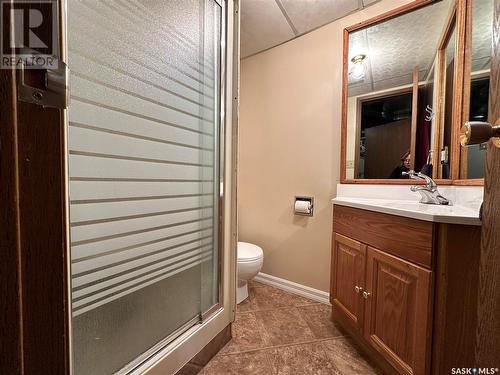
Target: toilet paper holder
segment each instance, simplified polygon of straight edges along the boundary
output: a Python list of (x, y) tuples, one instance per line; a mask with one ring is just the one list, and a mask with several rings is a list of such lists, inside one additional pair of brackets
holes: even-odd
[[(304, 196), (295, 196), (294, 203), (294, 213), (295, 215), (306, 216), (313, 216), (314, 206), (314, 197)], [(298, 202), (300, 206), (304, 206), (303, 202), (304, 202), (309, 204), (309, 208), (307, 211), (299, 210), (297, 206), (299, 206), (297, 204)]]

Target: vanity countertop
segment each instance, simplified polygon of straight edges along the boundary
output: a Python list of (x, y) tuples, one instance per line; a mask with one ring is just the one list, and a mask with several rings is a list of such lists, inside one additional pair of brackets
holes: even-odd
[(450, 205), (452, 206), (423, 204), (417, 201), (373, 198), (347, 197), (338, 197), (331, 200), (333, 204), (368, 210), (372, 211), (428, 221), (451, 224), (470, 225), (481, 225), (479, 218), (479, 210), (461, 205)]

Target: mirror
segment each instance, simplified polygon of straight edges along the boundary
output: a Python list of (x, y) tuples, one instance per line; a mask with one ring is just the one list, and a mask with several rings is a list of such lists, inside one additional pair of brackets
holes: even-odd
[(439, 152), (437, 176), (433, 176), (439, 178), (446, 179), (450, 178), (450, 168), (452, 156), (450, 152), (452, 147), (453, 119), (455, 109), (455, 78), (456, 56), (456, 49), (457, 45), (456, 36), (456, 26), (454, 22), (446, 41), (445, 46), (440, 57), (443, 61), (444, 71), (444, 97), (443, 120), (443, 125), (436, 130), (439, 134), (439, 141), (435, 146)]
[[(440, 133), (435, 130), (436, 116), (436, 58), (443, 34), (454, 2), (450, 0), (443, 0), (377, 23), (348, 32), (347, 50), (346, 55), (348, 63), (345, 68), (347, 81), (345, 103), (345, 179), (406, 179), (402, 172), (413, 169), (435, 177), (439, 169), (434, 167), (437, 137), (441, 137), (441, 144), (451, 145), (451, 134)], [(446, 52), (452, 79), (455, 48), (454, 37), (450, 37)], [(445, 171), (446, 165), (438, 168)], [(447, 87), (452, 93), (454, 87)]]
[[(468, 10), (470, 13), (470, 37), (467, 41), (466, 50), (471, 52), (466, 62), (466, 67), (470, 67), (470, 80), (464, 85), (464, 90), (467, 94), (464, 99), (464, 121), (488, 121), (488, 105), (490, 74), (492, 35), (493, 13), (493, 0), (474, 0)], [(484, 178), (486, 144), (474, 145), (461, 148), (460, 174), (460, 178), (465, 179), (471, 179)]]

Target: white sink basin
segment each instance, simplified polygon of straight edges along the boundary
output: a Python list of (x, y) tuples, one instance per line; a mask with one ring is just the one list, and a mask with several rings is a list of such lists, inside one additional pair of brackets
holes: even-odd
[(419, 203), (418, 201), (402, 200), (374, 199), (369, 199), (354, 197), (340, 197), (332, 199), (333, 204), (369, 210), (384, 213), (407, 217), (422, 220), (442, 223), (472, 225), (481, 225), (479, 218), (479, 210), (468, 207), (457, 205), (432, 205)]

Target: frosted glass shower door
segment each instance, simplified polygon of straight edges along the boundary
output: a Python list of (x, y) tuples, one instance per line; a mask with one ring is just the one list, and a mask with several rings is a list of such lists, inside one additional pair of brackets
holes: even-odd
[(67, 0), (68, 65), (70, 69), (70, 105), (68, 113), (69, 189), (71, 241), (73, 370), (75, 375), (106, 375), (131, 370), (201, 319), (202, 313), (218, 302), (219, 163), (221, 39), (222, 31), (222, 7), (213, 0)]

